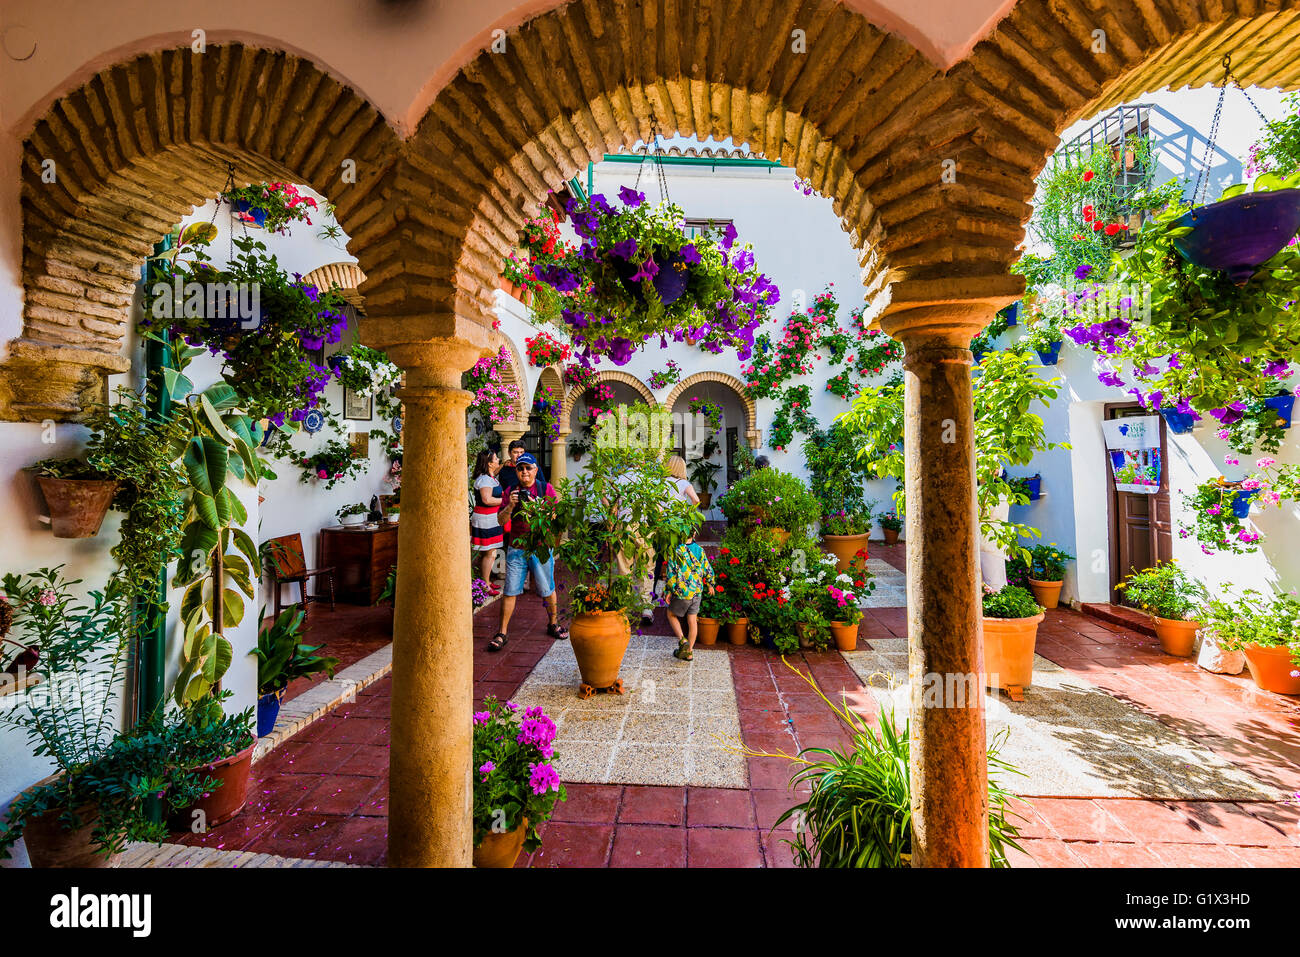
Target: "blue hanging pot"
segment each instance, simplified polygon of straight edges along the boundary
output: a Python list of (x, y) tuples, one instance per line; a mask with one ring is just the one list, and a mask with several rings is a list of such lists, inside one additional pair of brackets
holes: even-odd
[(1269, 192), (1240, 194), (1229, 199), (1191, 210), (1174, 222), (1175, 227), (1191, 227), (1193, 232), (1172, 239), (1177, 250), (1189, 263), (1226, 272), (1235, 284), (1245, 284), (1261, 265), (1283, 248), (1300, 230), (1300, 189), (1283, 189)]
[(1161, 414), (1164, 418), (1169, 429), (1176, 434), (1187, 434), (1192, 432), (1196, 421), (1196, 416), (1191, 413), (1179, 412), (1175, 407), (1169, 406), (1161, 409)]
[(1276, 412), (1283, 428), (1291, 427), (1293, 409), (1296, 396), (1289, 394), (1270, 397), (1264, 400), (1264, 405)]
[[(652, 258), (659, 269), (651, 282), (662, 304), (668, 306), (674, 303), (684, 294), (689, 276), (689, 269), (680, 253), (657, 252)], [(632, 278), (639, 269), (639, 265), (617, 258), (611, 260), (616, 272), (634, 296), (643, 301), (645, 296), (642, 281), (633, 282)]]
[(1244, 519), (1248, 517), (1250, 510), (1251, 502), (1256, 493), (1250, 490), (1240, 490), (1235, 493), (1232, 504), (1232, 510), (1235, 517), (1240, 519)]
[(266, 209), (254, 208), (247, 200), (237, 200), (234, 205), (237, 213), (242, 214), (239, 219), (247, 225), (259, 227), (264, 227), (267, 214)]
[(1039, 356), (1040, 360), (1043, 365), (1057, 365), (1063, 342), (1058, 341), (1051, 344), (1046, 351), (1039, 349), (1035, 350)]

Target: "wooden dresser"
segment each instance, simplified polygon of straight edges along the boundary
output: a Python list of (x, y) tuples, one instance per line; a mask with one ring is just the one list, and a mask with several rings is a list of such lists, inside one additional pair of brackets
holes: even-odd
[(349, 603), (373, 605), (383, 591), (390, 569), (397, 564), (398, 526), (394, 524), (380, 524), (376, 527), (348, 528), (341, 526), (328, 527), (321, 530), (321, 556), (318, 565), (334, 568), (335, 589), (338, 600)]

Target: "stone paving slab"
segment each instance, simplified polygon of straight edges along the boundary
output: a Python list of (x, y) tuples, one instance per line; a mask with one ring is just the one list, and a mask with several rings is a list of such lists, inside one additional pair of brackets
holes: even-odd
[(341, 862), (287, 857), (268, 854), (174, 844), (157, 845), (136, 843), (128, 846), (117, 865), (121, 868), (236, 868), (242, 867), (302, 868), (355, 867)]
[(539, 705), (557, 722), (556, 765), (562, 780), (570, 782), (741, 788), (749, 786), (745, 758), (725, 747), (740, 740), (740, 722), (728, 655), (715, 649), (697, 648), (693, 662), (682, 662), (672, 656), (677, 641), (668, 635), (633, 635), (620, 672), (626, 690), (623, 695), (600, 693), (586, 699), (579, 698), (580, 673), (570, 644), (557, 642), (542, 658), (512, 698), (523, 706)]
[[(1041, 656), (1035, 656), (1034, 682), (1018, 703), (998, 692), (983, 692), (990, 739), (1004, 729), (1009, 733), (1000, 755), (1027, 775), (1026, 779), (1014, 775), (1003, 783), (1016, 793), (1029, 796), (1116, 797), (1235, 801), (1244, 800), (1267, 801), (1288, 797), (1286, 793), (1264, 784), (1202, 744), (1134, 708)], [(869, 647), (842, 654), (878, 701), (905, 716), (910, 698), (906, 638), (872, 638)]]
[(907, 603), (905, 575), (885, 560), (878, 558), (868, 558), (868, 571), (874, 576), (875, 588), (871, 594), (860, 601), (860, 608), (905, 608)]

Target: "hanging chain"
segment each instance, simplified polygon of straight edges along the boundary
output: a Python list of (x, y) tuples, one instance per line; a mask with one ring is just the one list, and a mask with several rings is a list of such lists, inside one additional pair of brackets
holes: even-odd
[(1207, 143), (1204, 161), (1198, 174), (1195, 188), (1192, 195), (1193, 204), (1197, 206), (1204, 204), (1209, 185), (1209, 176), (1220, 123), (1221, 112), (1224, 102), (1225, 95), (1229, 85), (1235, 85), (1265, 124), (1269, 121), (1231, 70), (1231, 55), (1224, 55), (1222, 62), (1224, 76), (1214, 114)]
[(656, 180), (660, 189), (662, 202), (667, 203), (669, 199), (667, 180), (663, 160), (663, 152), (660, 142), (660, 136), (655, 115), (652, 108), (650, 123), (650, 140), (646, 145), (637, 168), (637, 174), (633, 189), (639, 189), (640, 180), (646, 161), (651, 160), (657, 166), (657, 173)]

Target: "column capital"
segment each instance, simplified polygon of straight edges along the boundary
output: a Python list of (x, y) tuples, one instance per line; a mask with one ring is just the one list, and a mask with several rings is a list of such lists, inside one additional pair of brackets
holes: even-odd
[(907, 344), (908, 340), (967, 346), (970, 338), (987, 324), (998, 310), (1023, 297), (1025, 285), (1024, 278), (1017, 275), (998, 275), (926, 280), (903, 280), (890, 285), (887, 295), (878, 298), (866, 313), (883, 331)]
[(498, 349), (499, 335), (489, 327), (463, 318), (432, 315), (390, 315), (362, 318), (359, 325), (361, 342), (373, 348), (382, 349), (405, 373), (407, 387), (430, 387), (459, 388), (461, 374), (470, 369), (479, 358), (494, 354)]

